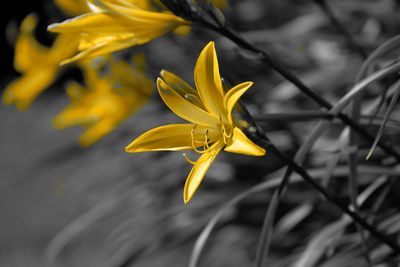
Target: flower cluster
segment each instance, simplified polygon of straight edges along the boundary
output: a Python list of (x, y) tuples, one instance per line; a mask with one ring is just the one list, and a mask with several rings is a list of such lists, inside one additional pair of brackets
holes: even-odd
[(79, 45), (78, 54), (64, 63), (72, 62), (84, 58), (94, 57), (110, 53), (136, 45), (144, 44), (173, 30), (180, 26), (190, 25), (190, 23), (168, 12), (161, 12), (154, 8), (149, 0), (108, 0), (94, 1), (89, 1), (90, 12), (66, 21), (59, 23), (50, 25), (48, 29), (53, 32), (64, 33), (76, 33), (79, 37)]
[(36, 98), (40, 94), (54, 82), (61, 69), (60, 63), (73, 55), (77, 51), (78, 43), (76, 34), (63, 34), (58, 36), (50, 48), (43, 46), (37, 42), (33, 34), (37, 21), (35, 15), (29, 15), (23, 21), (20, 28), (20, 33), (16, 42), (14, 64), (15, 69), (20, 72), (22, 76), (9, 84), (3, 94), (3, 103), (8, 105), (15, 104), (20, 110), (24, 110), (28, 108)]
[(112, 131), (122, 122), (141, 107), (148, 102), (153, 90), (152, 82), (139, 70), (134, 68), (125, 61), (110, 62), (110, 73), (102, 77), (99, 75), (98, 71), (89, 64), (84, 67), (85, 81), (86, 88), (75, 82), (69, 84), (66, 91), (71, 101), (70, 105), (55, 117), (53, 122), (56, 128), (61, 129), (73, 126), (81, 126), (86, 130), (80, 137), (79, 142), (83, 147), (87, 147), (93, 144)]
[[(155, 4), (147, 0), (55, 0), (56, 5), (66, 14), (77, 17), (49, 26), (50, 31), (59, 33), (52, 47), (44, 47), (37, 42), (33, 34), (36, 24), (36, 18), (31, 14), (22, 23), (15, 51), (15, 68), (22, 73), (22, 77), (11, 83), (4, 92), (3, 101), (7, 104), (14, 104), (21, 109), (27, 109), (36, 97), (54, 82), (58, 74), (67, 63), (76, 62), (84, 77), (84, 85), (71, 81), (66, 88), (71, 103), (53, 119), (54, 126), (59, 129), (74, 126), (81, 126), (84, 130), (78, 141), (84, 148), (92, 145), (113, 130), (148, 101), (153, 91), (152, 81), (145, 75), (143, 66), (134, 67), (129, 63), (110, 54), (128, 47), (146, 43), (171, 31), (179, 31), (179, 27), (188, 27), (189, 22), (166, 11), (161, 3)], [(126, 147), (126, 151), (131, 153), (149, 151), (170, 150), (174, 151), (191, 150), (201, 155), (195, 163), (184, 153), (185, 158), (194, 165), (187, 178), (184, 190), (184, 202), (188, 203), (195, 193), (211, 164), (222, 150), (230, 152), (254, 156), (263, 156), (267, 152), (248, 138), (243, 131), (243, 123), (234, 115), (238, 110), (238, 100), (252, 86), (253, 82), (245, 82), (228, 89), (222, 82), (214, 42), (210, 42), (199, 55), (194, 71), (195, 89), (173, 73), (163, 70), (157, 80), (158, 91), (165, 104), (177, 115), (189, 123), (166, 125), (150, 130), (139, 137)], [(220, 7), (225, 5), (226, 1), (213, 1)]]

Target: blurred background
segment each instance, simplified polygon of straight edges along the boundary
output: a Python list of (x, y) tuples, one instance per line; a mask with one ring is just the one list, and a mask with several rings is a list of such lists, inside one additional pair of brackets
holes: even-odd
[[(156, 126), (180, 121), (164, 105), (155, 92), (147, 104), (110, 134), (88, 149), (80, 147), (76, 140), (82, 131), (77, 127), (58, 131), (52, 127), (52, 118), (69, 104), (64, 92), (66, 83), (71, 80), (83, 81), (78, 69), (68, 68), (59, 77), (52, 87), (40, 96), (28, 111), (21, 112), (10, 106), (0, 105), (0, 267), (52, 266), (61, 267), (144, 266), (186, 266), (196, 238), (209, 220), (227, 201), (250, 187), (280, 176), (274, 173), (284, 166), (273, 154), (258, 158), (222, 153), (212, 166), (198, 192), (189, 205), (185, 206), (182, 200), (182, 192), (185, 179), (191, 168), (180, 153), (159, 152), (138, 154), (126, 154), (123, 148), (143, 132)], [(332, 103), (344, 95), (354, 82), (355, 76), (363, 61), (358, 50), (353, 48), (313, 0), (230, 0), (222, 11), (228, 23), (247, 38), (273, 55), (293, 70), (308, 84)], [(148, 74), (154, 82), (159, 71), (166, 68), (193, 84), (193, 68), (201, 49), (211, 40), (215, 39), (222, 76), (233, 84), (250, 80), (256, 83), (244, 98), (244, 102), (255, 117), (266, 114), (318, 110), (317, 106), (270, 69), (260, 64), (253, 56), (241, 51), (231, 42), (208, 31), (195, 27), (188, 36), (170, 34), (143, 46), (132, 48), (129, 52), (145, 53)], [(260, 230), (271, 191), (263, 191), (249, 196), (238, 204), (227, 209), (211, 238), (201, 259), (201, 266), (250, 266), (254, 260)], [(328, 203), (319, 201), (320, 197), (304, 184), (296, 183), (289, 189), (277, 215), (277, 222), (282, 226), (272, 241), (271, 266), (291, 266), (305, 249), (314, 232), (339, 217), (340, 213)], [(329, 2), (334, 13), (352, 35), (362, 51), (368, 54), (383, 42), (397, 34), (400, 29), (399, 0), (338, 0)], [(41, 43), (50, 45), (55, 36), (46, 32), (46, 25), (66, 19), (51, 1), (15, 1), (1, 9), (1, 84), (2, 88), (19, 76), (12, 66), (13, 48), (19, 25), (25, 16), (33, 12), (39, 15), (39, 25), (35, 34)], [(261, 124), (275, 144), (291, 157), (304, 140), (315, 121), (272, 120)], [(320, 139), (307, 160), (306, 165), (313, 169), (323, 168), (342, 128), (337, 122), (329, 132)], [(303, 211), (303, 218), (294, 224), (285, 223), (285, 214), (298, 208), (299, 203), (312, 203), (312, 207)], [(341, 256), (340, 260), (324, 266), (364, 266), (359, 250), (355, 256)], [(346, 172), (335, 174), (331, 187), (344, 196)], [(400, 190), (392, 190), (386, 198), (390, 206), (398, 199)], [(365, 98), (374, 100), (380, 93), (372, 88)], [(368, 184), (375, 176), (366, 175), (360, 184)]]

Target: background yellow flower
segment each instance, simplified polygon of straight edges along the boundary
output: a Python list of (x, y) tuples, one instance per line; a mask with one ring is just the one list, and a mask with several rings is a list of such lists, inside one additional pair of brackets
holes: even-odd
[(15, 47), (14, 68), (23, 75), (9, 84), (3, 92), (3, 103), (8, 105), (15, 104), (18, 109), (23, 110), (28, 108), (40, 93), (47, 89), (55, 80), (61, 68), (59, 63), (70, 57), (77, 51), (78, 45), (78, 40), (76, 34), (71, 33), (59, 35), (51, 47), (45, 47), (37, 42), (33, 34), (37, 21), (35, 15), (30, 15), (25, 18), (20, 27), (20, 32)]

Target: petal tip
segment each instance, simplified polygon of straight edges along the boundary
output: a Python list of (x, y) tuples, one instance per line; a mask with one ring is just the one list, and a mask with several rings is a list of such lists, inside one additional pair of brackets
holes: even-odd
[(57, 32), (57, 27), (61, 24), (59, 23), (54, 23), (47, 26), (47, 31), (52, 32)]
[(193, 193), (191, 194), (189, 194), (189, 193), (186, 189), (185, 187), (183, 195), (184, 205), (188, 205), (188, 204), (192, 198), (193, 197)]

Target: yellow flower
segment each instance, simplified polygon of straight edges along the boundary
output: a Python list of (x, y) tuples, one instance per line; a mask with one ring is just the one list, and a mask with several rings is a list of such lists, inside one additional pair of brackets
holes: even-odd
[(125, 148), (127, 152), (137, 152), (167, 150), (173, 151), (188, 150), (194, 150), (201, 155), (193, 167), (187, 178), (183, 195), (185, 204), (190, 201), (211, 164), (222, 149), (229, 152), (258, 156), (263, 156), (267, 152), (261, 147), (252, 142), (240, 129), (232, 113), (235, 106), (240, 97), (252, 86), (252, 82), (244, 82), (225, 92), (222, 86), (214, 43), (210, 42), (202, 51), (197, 61), (194, 72), (194, 78), (197, 90), (192, 87), (175, 75), (167, 71), (161, 71), (161, 77), (157, 81), (158, 90), (165, 104), (178, 116), (190, 122), (189, 124), (175, 124), (162, 126), (148, 131), (140, 136)]
[(180, 26), (189, 25), (189, 23), (181, 18), (166, 12), (161, 12), (151, 9), (149, 1), (137, 0), (94, 0), (89, 3), (92, 12), (77, 17), (58, 24), (53, 24), (49, 26), (49, 31), (64, 33), (80, 33), (79, 53), (74, 57), (63, 63), (67, 63), (84, 58), (90, 57), (94, 57), (117, 51), (131, 46), (143, 44), (148, 42), (175, 29)]
[(59, 66), (60, 62), (72, 56), (77, 50), (78, 43), (74, 34), (63, 34), (59, 35), (51, 48), (43, 46), (37, 42), (33, 34), (35, 28), (37, 23), (37, 18), (33, 15), (28, 15), (21, 24), (19, 35), (16, 44), (15, 51), (14, 66), (17, 71), (24, 75), (8, 85), (3, 94), (3, 102), (8, 105), (15, 104), (19, 110), (24, 110), (28, 108), (39, 94), (41, 93), (54, 82), (60, 70)]
[(54, 2), (65, 14), (70, 16), (74, 16), (89, 12), (90, 10), (87, 3), (87, 0), (54, 0)]
[(71, 83), (67, 88), (67, 93), (71, 100), (71, 104), (54, 118), (54, 126), (59, 129), (74, 126), (82, 126), (85, 130), (79, 139), (79, 143), (84, 147), (90, 146), (114, 130), (117, 126), (148, 101), (153, 90), (153, 86), (151, 80), (147, 78), (143, 72), (133, 68), (126, 62), (121, 61), (110, 63), (111, 74), (101, 77), (91, 65), (85, 67), (85, 77), (86, 89), (77, 83)]

